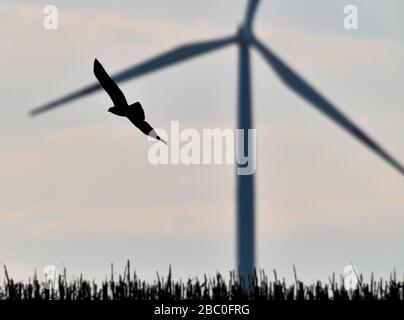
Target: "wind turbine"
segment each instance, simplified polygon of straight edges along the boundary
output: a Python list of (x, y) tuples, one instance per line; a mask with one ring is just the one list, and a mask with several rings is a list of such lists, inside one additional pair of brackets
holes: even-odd
[[(255, 36), (252, 29), (255, 13), (260, 0), (248, 0), (244, 21), (235, 35), (213, 40), (189, 44), (179, 47), (124, 70), (111, 77), (117, 82), (123, 82), (183, 61), (224, 47), (235, 43), (238, 47), (239, 53), (238, 128), (246, 130), (253, 129), (250, 69), (250, 47), (254, 47), (264, 58), (284, 83), (288, 87), (312, 105), (316, 109), (324, 114), (396, 169), (404, 175), (404, 167), (391, 156), (362, 130), (342, 113), (330, 102), (295, 72), (274, 53), (259, 40)], [(237, 175), (237, 267), (240, 277), (246, 277), (252, 275), (255, 265), (254, 210), (254, 175)], [(95, 92), (101, 89), (100, 83), (94, 83), (72, 93), (32, 110), (30, 114), (34, 116)], [(248, 150), (246, 144), (243, 150)], [(249, 144), (245, 138), (244, 143)]]

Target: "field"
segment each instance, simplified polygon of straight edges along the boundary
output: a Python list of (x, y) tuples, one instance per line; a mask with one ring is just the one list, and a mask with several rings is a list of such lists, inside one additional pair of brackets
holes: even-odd
[[(262, 269), (250, 279), (242, 279), (241, 284), (233, 271), (229, 272), (228, 281), (219, 273), (213, 278), (193, 279), (174, 281), (171, 274), (171, 266), (166, 278), (162, 277), (157, 273), (157, 277), (152, 283), (148, 283), (138, 278), (135, 271), (131, 273), (131, 267), (129, 261), (122, 275), (114, 278), (111, 270), (111, 278), (99, 284), (80, 278), (71, 281), (67, 280), (66, 270), (60, 275), (55, 287), (48, 283), (40, 282), (36, 275), (26, 283), (16, 282), (9, 277), (6, 267), (4, 269), (4, 281), (0, 288), (0, 300), (62, 300), (66, 301), (77, 300), (150, 300), (154, 301), (161, 300), (195, 300), (199, 301), (220, 300), (239, 300), (244, 299), (261, 301), (266, 300), (404, 300), (404, 281), (396, 279), (395, 271), (392, 273), (389, 280), (374, 280), (372, 275), (369, 283), (363, 282), (363, 277), (359, 275), (359, 282), (355, 289), (347, 290), (344, 286), (342, 277), (339, 282), (335, 280), (335, 275), (329, 278), (329, 283), (318, 282), (307, 285), (299, 281), (295, 271), (295, 283), (287, 284), (284, 279), (279, 279), (275, 270), (274, 272), (274, 280), (270, 281)], [(250, 285), (251, 290), (246, 293), (241, 288)]]

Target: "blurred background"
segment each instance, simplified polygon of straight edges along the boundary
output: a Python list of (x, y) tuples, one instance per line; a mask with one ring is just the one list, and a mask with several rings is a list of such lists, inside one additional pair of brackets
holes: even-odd
[[(228, 165), (177, 165), (153, 166), (148, 162), (147, 153), (151, 143), (126, 121), (106, 112), (112, 103), (103, 91), (33, 119), (28, 116), (28, 110), (96, 80), (91, 69), (96, 56), (111, 74), (181, 44), (233, 34), (244, 15), (246, 0), (187, 0), (52, 1), (59, 13), (58, 30), (45, 30), (43, 25), (45, 1), (2, 0), (0, 4), (0, 85), (2, 112), (0, 123), (0, 263), (7, 265), (11, 277), (25, 280), (48, 264), (67, 269), (69, 276), (82, 274), (89, 279), (102, 280), (109, 274), (110, 262), (114, 263), (116, 272), (122, 272), (127, 259), (131, 260), (140, 278), (153, 279), (156, 271), (166, 274), (170, 263), (176, 279), (230, 271), (235, 264), (235, 167)], [(305, 281), (324, 280), (333, 272), (342, 273), (343, 267), (352, 262), (367, 279), (371, 271), (384, 278), (395, 268), (399, 273), (404, 271), (404, 179), (397, 172), (287, 89), (255, 51), (252, 55), (253, 106), (257, 137), (257, 266), (269, 272), (276, 267), (279, 275), (291, 280), (295, 263), (299, 278)], [(400, 0), (375, 1), (263, 0), (258, 8), (255, 29), (256, 35), (395, 156), (404, 162), (404, 118), (402, 80), (404, 68), (404, 26), (401, 15), (404, 5)], [(168, 130), (172, 120), (179, 120), (181, 128), (234, 128), (236, 119), (237, 75), (237, 48), (232, 46), (123, 84), (122, 88), (129, 102), (141, 101), (153, 126)], [(359, 11), (359, 30), (344, 30), (344, 7), (347, 3), (356, 5)]]

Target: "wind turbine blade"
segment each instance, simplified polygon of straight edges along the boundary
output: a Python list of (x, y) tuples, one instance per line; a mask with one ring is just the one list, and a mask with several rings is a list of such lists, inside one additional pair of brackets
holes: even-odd
[(278, 57), (255, 38), (253, 42), (257, 49), (264, 57), (274, 70), (287, 86), (293, 90), (303, 98), (312, 104), (316, 108), (330, 118), (366, 146), (376, 153), (401, 173), (404, 174), (404, 167), (390, 155), (361, 129), (350, 120), (311, 86), (288, 66)]
[[(186, 45), (177, 48), (157, 56), (140, 64), (134, 66), (112, 76), (113, 80), (116, 82), (122, 82), (171, 65), (225, 46), (237, 41), (235, 36), (225, 38)], [(30, 116), (34, 116), (62, 105), (66, 103), (86, 96), (101, 89), (102, 88), (98, 82), (97, 82), (51, 102), (34, 109), (30, 112)]]
[(250, 30), (251, 30), (252, 23), (254, 19), (255, 14), (258, 4), (260, 0), (249, 0), (247, 7), (245, 19), (245, 25), (249, 31)]

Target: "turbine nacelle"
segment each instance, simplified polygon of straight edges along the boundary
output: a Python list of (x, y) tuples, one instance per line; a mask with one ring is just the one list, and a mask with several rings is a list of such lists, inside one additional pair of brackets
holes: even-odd
[(245, 25), (239, 25), (236, 36), (236, 38), (239, 43), (250, 44), (251, 44), (254, 38), (251, 28), (249, 28)]

